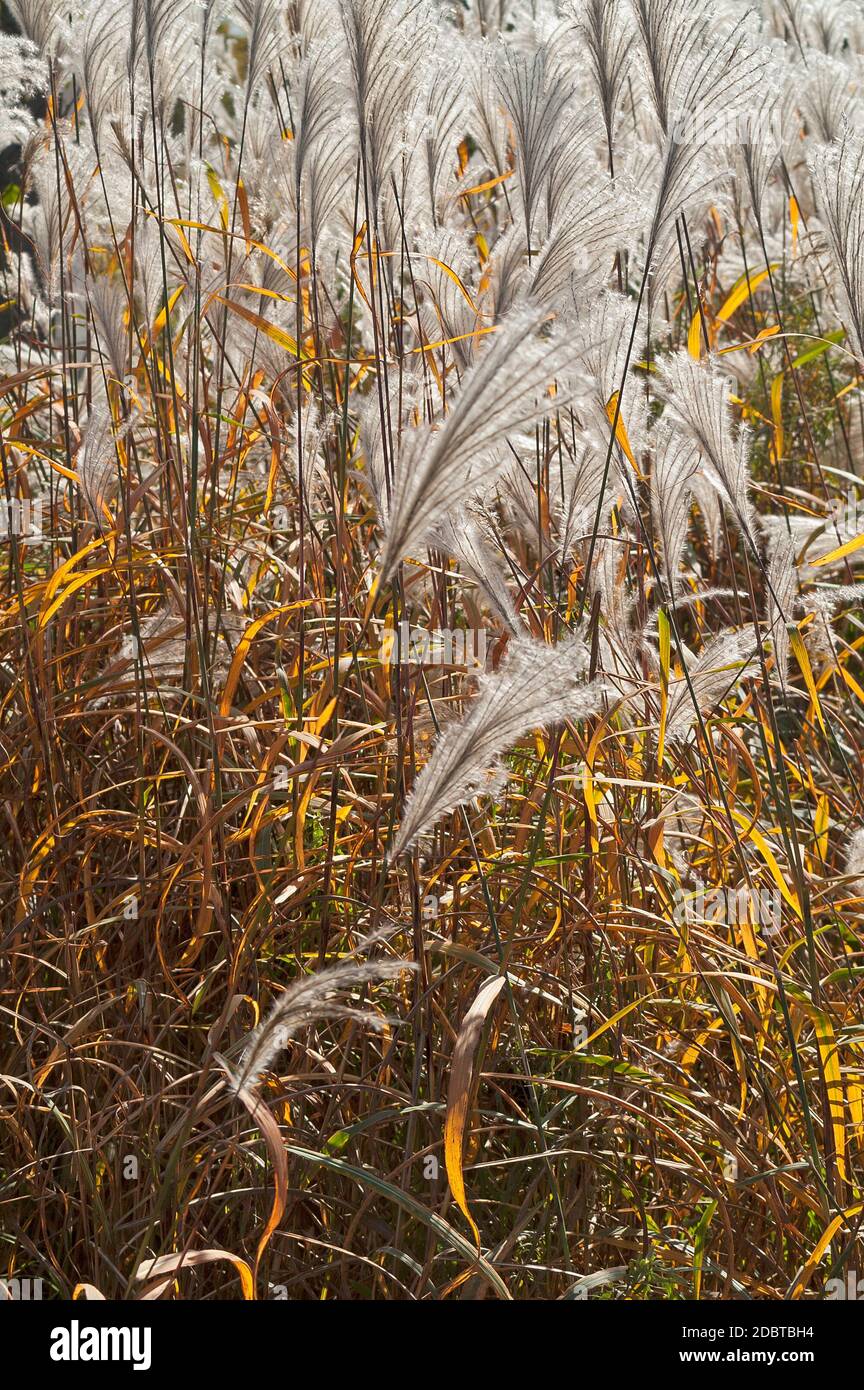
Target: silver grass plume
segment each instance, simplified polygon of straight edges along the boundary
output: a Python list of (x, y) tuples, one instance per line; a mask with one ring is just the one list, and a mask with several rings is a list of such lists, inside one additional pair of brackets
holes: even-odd
[(126, 59), (128, 79), (131, 87), (138, 81), (144, 81), (144, 106), (149, 105), (151, 86), (153, 99), (158, 113), (163, 119), (171, 114), (178, 99), (188, 91), (194, 63), (194, 50), (190, 42), (199, 38), (197, 27), (190, 28), (190, 17), (193, 9), (192, 0), (131, 0), (131, 8), (125, 27), (129, 34)]
[(798, 587), (794, 543), (788, 534), (781, 537), (774, 549), (767, 573), (767, 626), (771, 638), (775, 673), (781, 687), (785, 692), (788, 677), (789, 637), (786, 624), (791, 618), (797, 595)]
[(827, 230), (829, 245), (839, 277), (843, 309), (859, 360), (864, 361), (864, 138), (859, 132), (847, 131), (839, 144), (818, 151), (812, 159), (811, 171), (819, 209)]
[(408, 799), (400, 828), (388, 856), (392, 860), (435, 826), (441, 817), (479, 794), (488, 793), (500, 785), (505, 774), (499, 759), (525, 734), (539, 727), (549, 728), (565, 719), (584, 719), (599, 707), (603, 693), (597, 683), (585, 684), (589, 663), (588, 650), (578, 638), (570, 638), (552, 647), (523, 637), (512, 640), (498, 673), (480, 677), (479, 690), (464, 718), (444, 728)]
[[(364, 401), (358, 413), (358, 429), (360, 450), (364, 463), (364, 470), (353, 469), (354, 476), (370, 495), (382, 526), (386, 529), (389, 514), (390, 492), (389, 459), (390, 424), (403, 430), (418, 423), (431, 408), (425, 398), (423, 381), (420, 376), (407, 369), (402, 373), (401, 380), (397, 368), (385, 368), (381, 375), (383, 397), (386, 409), (382, 412), (378, 398), (372, 395)], [(397, 418), (399, 405), (402, 418)]]
[[(140, 217), (136, 231), (136, 253), (133, 271), (133, 286), (135, 306), (143, 321), (139, 323), (139, 330), (149, 332), (164, 303), (164, 287), (161, 256), (161, 248), (163, 241), (167, 247), (171, 243), (170, 228), (161, 229), (153, 219)], [(181, 275), (183, 262), (177, 257), (167, 258), (167, 280), (169, 297), (178, 282), (182, 283)]]
[[(550, 505), (556, 525), (558, 541), (557, 556), (558, 563), (563, 566), (567, 564), (577, 543), (590, 535), (597, 510), (604, 478), (604, 453), (589, 443), (570, 441), (565, 428), (560, 434), (563, 459), (560, 469), (550, 468)], [(607, 480), (605, 503), (607, 512), (611, 507), (613, 494)]]
[(822, 54), (816, 54), (808, 61), (807, 78), (803, 93), (802, 109), (817, 140), (827, 146), (842, 138), (848, 125), (853, 123), (861, 97), (853, 92), (854, 73), (844, 61)]
[[(32, 173), (32, 186), (38, 196), (38, 201), (32, 209), (32, 219), (30, 230), (36, 261), (47, 297), (55, 296), (59, 288), (61, 251), (69, 244), (69, 228), (73, 218), (68, 182), (58, 182), (51, 160), (43, 148), (38, 159), (34, 161)], [(79, 172), (74, 166), (70, 150), (69, 161), (75, 173)]]
[(312, 499), (320, 489), (326, 476), (325, 448), (334, 424), (333, 418), (322, 417), (314, 398), (310, 395), (308, 400), (299, 404), (287, 430), (287, 439), (292, 466), (296, 477), (301, 472), (298, 459), (302, 458), (302, 482), (305, 497)]
[(814, 42), (826, 54), (839, 54), (846, 43), (850, 41), (853, 29), (860, 14), (860, 7), (852, 3), (846, 3), (842, 0), (812, 0), (807, 17)]
[(545, 226), (550, 228), (567, 215), (574, 206), (578, 208), (585, 196), (602, 182), (601, 169), (596, 153), (602, 134), (602, 127), (593, 99), (577, 105), (571, 100), (563, 114), (559, 125), (554, 156), (550, 165), (546, 189)]
[(331, 41), (308, 45), (286, 93), (291, 121), (295, 181), (298, 189), (308, 161), (339, 117), (338, 90), (331, 73), (339, 60), (335, 43)]
[[(416, 266), (412, 257), (414, 287), (424, 291), (418, 311), (423, 334), (427, 342), (452, 340), (444, 350), (456, 358), (460, 375), (466, 370), (472, 358), (475, 340), (471, 335), (477, 326), (477, 312), (473, 299), (466, 295), (466, 287), (473, 292), (473, 263), (464, 237), (440, 227), (429, 241), (418, 235)], [(458, 283), (444, 270), (445, 266), (459, 277)]]
[[(628, 346), (634, 327), (636, 308), (632, 300), (616, 291), (604, 289), (588, 302), (579, 305), (576, 316), (581, 335), (586, 340), (585, 363), (586, 371), (594, 378), (599, 402), (604, 411), (613, 392), (618, 390), (628, 362)], [(639, 328), (636, 333), (630, 358), (639, 358), (644, 351), (645, 329)]]
[(554, 226), (537, 263), (529, 291), (531, 298), (558, 311), (570, 307), (597, 291), (609, 276), (621, 239), (621, 210), (611, 180), (597, 168), (595, 177), (576, 202), (576, 206)]
[(454, 35), (439, 38), (435, 53), (424, 76), (422, 98), (423, 103), (421, 136), (423, 159), (423, 182), (427, 205), (426, 210), (436, 227), (445, 223), (454, 206), (454, 200), (458, 192), (454, 175), (457, 148), (465, 121), (464, 97), (465, 85), (460, 62), (454, 63), (453, 45)]
[(606, 138), (610, 173), (614, 175), (614, 147), (615, 123), (627, 77), (633, 34), (623, 20), (621, 0), (583, 0), (577, 19), (578, 32), (588, 52), (591, 74), (598, 94)]
[[(495, 72), (490, 62), (484, 60), (484, 50), (466, 50), (467, 75), (466, 84), (469, 93), (470, 111), (470, 127), (474, 133), (483, 170), (496, 176), (506, 172), (508, 163), (507, 156), (509, 137), (507, 118), (500, 99)], [(524, 250), (524, 231), (521, 242)]]
[(359, 987), (395, 978), (403, 973), (417, 968), (415, 964), (399, 959), (356, 960), (357, 956), (368, 951), (393, 932), (391, 928), (373, 934), (360, 943), (349, 958), (295, 981), (280, 995), (267, 1016), (251, 1035), (236, 1072), (232, 1076), (233, 1088), (237, 1091), (257, 1082), (279, 1054), (303, 1029), (319, 1022), (350, 1019), (380, 1030), (387, 1021), (372, 1011), (338, 1002), (340, 997)]
[(97, 348), (115, 381), (122, 381), (126, 373), (128, 360), (128, 331), (124, 323), (128, 300), (121, 284), (107, 275), (89, 278), (87, 285), (87, 297)]
[[(105, 524), (104, 508), (118, 490), (120, 483), (120, 473), (113, 417), (106, 402), (102, 401), (93, 403), (89, 416), (81, 428), (81, 442), (75, 462), (82, 495), (94, 521), (101, 527)], [(129, 428), (128, 423), (125, 430), (116, 432), (119, 439)]]
[(462, 572), (475, 582), (485, 595), (492, 610), (510, 632), (515, 635), (522, 629), (502, 570), (485, 539), (482, 529), (466, 510), (442, 519), (430, 538), (435, 545), (458, 561)]
[(74, 65), (80, 80), (86, 103), (86, 110), (95, 146), (98, 151), (100, 132), (106, 120), (117, 113), (118, 99), (123, 88), (126, 75), (124, 68), (117, 60), (117, 53), (128, 33), (131, 13), (127, 0), (118, 3), (96, 6), (87, 17), (74, 59)]
[(661, 134), (661, 156), (654, 207), (647, 238), (647, 259), (649, 266), (662, 236), (669, 238), (671, 222), (691, 200), (717, 180), (716, 159), (707, 164), (704, 157), (710, 146), (718, 142), (718, 133), (745, 111), (753, 90), (761, 83), (767, 60), (765, 52), (754, 46), (742, 18), (724, 33), (714, 32), (705, 0), (633, 0), (641, 35), (648, 82)]
[(813, 614), (813, 622), (803, 627), (802, 639), (814, 666), (817, 661), (826, 661), (833, 666), (838, 659), (830, 623), (841, 607), (848, 605), (860, 607), (864, 598), (864, 583), (847, 585), (833, 585), (827, 589), (810, 591), (804, 596), (798, 598), (798, 605), (806, 614)]
[[(596, 548), (594, 565), (588, 579), (592, 596), (599, 594), (601, 611), (605, 626), (624, 649), (630, 642), (635, 604), (634, 592), (627, 582), (628, 559), (623, 537), (606, 536)], [(626, 654), (629, 658), (633, 653), (627, 649)]]
[(508, 45), (502, 45), (497, 81), (500, 95), (510, 117), (515, 145), (517, 175), (527, 244), (530, 250), (538, 210), (546, 193), (546, 185), (554, 164), (560, 156), (559, 122), (571, 95), (570, 89), (552, 69), (546, 48), (541, 46), (528, 55), (519, 54)]
[(660, 540), (663, 574), (674, 596), (681, 583), (679, 565), (688, 530), (693, 476), (699, 464), (699, 452), (690, 436), (664, 418), (659, 421), (652, 435), (654, 455), (651, 477), (651, 513), (656, 537)]
[(351, 131), (340, 104), (340, 88), (332, 76), (343, 58), (337, 38), (320, 38), (306, 43), (300, 59), (294, 63), (284, 91), (293, 138), (288, 142), (278, 142), (277, 157), (285, 160), (283, 174), (286, 197), (285, 239), (293, 261), (300, 253), (296, 243), (298, 209), (300, 216), (300, 245), (309, 247), (316, 272), (324, 229), (352, 175), (356, 153)]
[(370, 114), (375, 101), (385, 94), (396, 100), (392, 84), (401, 75), (394, 62), (394, 48), (401, 54), (404, 47), (404, 36), (400, 37), (399, 30), (420, 7), (419, 0), (401, 0), (395, 5), (392, 0), (340, 0), (339, 6), (354, 83), (352, 95), (358, 121), (362, 126)]
[(126, 49), (126, 74), (131, 92), (134, 88), (136, 75), (141, 64), (143, 49), (143, 21), (142, 14), (143, 0), (130, 0), (129, 28)]
[[(613, 399), (620, 390), (630, 363), (641, 356), (644, 349), (645, 331), (638, 323), (636, 301), (615, 291), (604, 289), (592, 296), (583, 298), (566, 321), (572, 323), (577, 339), (585, 342), (584, 369), (591, 382), (591, 389), (585, 400), (584, 417), (586, 425), (592, 427), (596, 438), (608, 448), (610, 431), (610, 407), (614, 414)], [(644, 447), (646, 412), (644, 393), (634, 391), (627, 398), (619, 420), (626, 430), (633, 456), (637, 459)], [(616, 439), (614, 455), (618, 469), (632, 470), (621, 443)], [(624, 490), (629, 492), (629, 478)]]
[[(493, 487), (488, 489), (484, 500), (485, 514), (490, 525), (501, 525), (505, 534), (539, 544), (546, 560), (555, 553), (538, 533), (538, 502), (536, 472), (537, 442), (536, 434), (526, 430), (508, 438), (509, 463), (495, 478)], [(563, 414), (556, 422), (555, 441), (556, 449), (563, 427)]]
[(639, 30), (649, 91), (662, 133), (668, 134), (680, 113), (679, 95), (684, 85), (686, 75), (694, 58), (705, 46), (710, 24), (708, 8), (701, 0), (641, 0), (632, 0)]
[(570, 400), (575, 389), (574, 371), (585, 348), (556, 328), (541, 334), (545, 313), (534, 310), (514, 314), (500, 329), (492, 344), (464, 376), (461, 388), (444, 421), (436, 428), (420, 427), (406, 434), (396, 468), (381, 564), (381, 581), (387, 580), (402, 558), (418, 548), (438, 522), (460, 501), (489, 481), (511, 460), (504, 447), (507, 434), (558, 410)]
[(710, 554), (716, 556), (719, 550), (723, 515), (721, 496), (706, 474), (700, 470), (693, 475), (690, 481), (693, 497), (701, 512)]
[(853, 880), (850, 886), (852, 892), (864, 899), (864, 829), (858, 829), (852, 833), (846, 852), (844, 866), (845, 874)]
[(304, 181), (308, 242), (316, 269), (321, 257), (321, 250), (325, 229), (352, 181), (356, 157), (354, 136), (347, 121), (339, 121), (330, 128), (328, 139), (315, 145), (312, 156), (307, 162)]
[(635, 622), (635, 594), (627, 582), (628, 558), (623, 536), (603, 538), (596, 546), (592, 568), (587, 580), (592, 599), (598, 595), (602, 620), (598, 632), (599, 670), (611, 690), (624, 695), (630, 695), (644, 688), (644, 662), (652, 655)]
[(727, 631), (719, 634), (708, 641), (697, 657), (687, 664), (689, 683), (684, 676), (670, 681), (666, 734), (669, 742), (686, 740), (698, 720), (694, 700), (700, 714), (706, 714), (719, 703), (733, 686), (749, 672), (753, 658), (752, 638), (744, 632)]
[(422, 0), (340, 0), (339, 7), (353, 82), (352, 95), (372, 210), (376, 214), (386, 178), (404, 142), (406, 124), (417, 96), (413, 88), (417, 55), (426, 45), (433, 22), (431, 12)]
[[(742, 193), (749, 195), (749, 211), (758, 230), (763, 233), (763, 205), (772, 173), (783, 152), (783, 143), (797, 123), (797, 116), (794, 110), (791, 85), (786, 81), (784, 69), (778, 64), (768, 66), (764, 79), (767, 90), (757, 98), (752, 109), (748, 113), (735, 148), (736, 177), (735, 184), (739, 199)], [(742, 221), (746, 206), (746, 197), (739, 213)]]
[(237, 9), (247, 33), (247, 69), (246, 82), (247, 90), (252, 94), (265, 77), (268, 70), (276, 61), (279, 55), (280, 41), (285, 38), (280, 7), (269, 0), (237, 0)]
[(63, 44), (64, 30), (63, 20), (69, 9), (68, 0), (7, 0), (9, 10), (25, 37), (31, 40), (45, 58), (56, 57)]
[(809, 5), (809, 0), (770, 0), (768, 7), (768, 15), (776, 35), (786, 42), (787, 30), (791, 31), (800, 52), (804, 56), (804, 41), (806, 37), (805, 20), (805, 12)]
[(527, 273), (524, 235), (518, 225), (514, 224), (501, 234), (492, 247), (484, 281), (485, 285), (480, 294), (480, 307), (492, 322), (498, 322), (513, 308), (524, 285)]
[(168, 36), (170, 26), (177, 15), (178, 10), (184, 8), (183, 0), (178, 5), (177, 0), (142, 0), (141, 11), (145, 52), (151, 69), (155, 69), (158, 58)]
[(332, 0), (294, 0), (288, 8), (287, 20), (291, 31), (304, 46), (310, 42), (318, 42), (332, 36), (336, 14), (336, 8)]
[(182, 675), (185, 659), (185, 620), (172, 599), (156, 612), (145, 617), (139, 622), (138, 639), (133, 632), (125, 638), (121, 650), (121, 659), (130, 662), (140, 659), (146, 673), (158, 681), (178, 678)]
[(752, 544), (751, 512), (748, 494), (749, 431), (742, 424), (736, 433), (733, 428), (729, 398), (728, 380), (714, 358), (695, 359), (683, 349), (658, 363), (659, 393), (668, 403), (667, 407), (696, 443), (708, 468), (710, 478), (722, 491), (739, 525)]

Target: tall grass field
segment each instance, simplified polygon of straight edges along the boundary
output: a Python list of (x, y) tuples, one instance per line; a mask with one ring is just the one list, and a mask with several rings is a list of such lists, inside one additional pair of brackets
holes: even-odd
[(5, 0), (0, 68), (0, 1293), (40, 1279), (45, 1299), (820, 1301), (848, 1295), (864, 1270), (864, 4), (827, 0)]

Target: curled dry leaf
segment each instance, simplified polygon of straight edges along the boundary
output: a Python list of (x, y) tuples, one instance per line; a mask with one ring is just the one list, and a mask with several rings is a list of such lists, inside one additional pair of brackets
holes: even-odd
[(454, 1199), (468, 1221), (479, 1249), (480, 1241), (479, 1232), (468, 1206), (463, 1169), (463, 1147), (470, 1097), (473, 1086), (475, 1056), (484, 1024), (506, 981), (504, 975), (489, 980), (482, 985), (473, 1003), (464, 1017), (458, 1033), (451, 1064), (445, 1123), (445, 1160), (449, 1183)]

